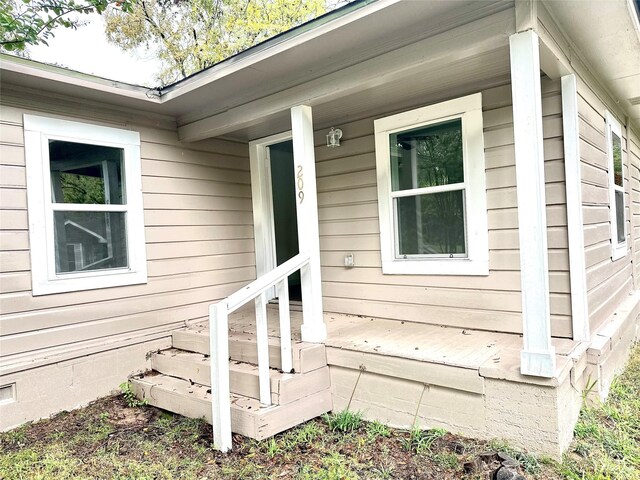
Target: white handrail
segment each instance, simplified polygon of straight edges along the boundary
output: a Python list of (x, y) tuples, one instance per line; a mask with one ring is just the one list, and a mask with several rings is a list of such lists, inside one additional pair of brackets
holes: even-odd
[(298, 270), (310, 261), (308, 254), (299, 253), (274, 269), (260, 277), (227, 298), (229, 313), (231, 313), (257, 297), (262, 293), (274, 286), (280, 281)]
[(228, 315), (252, 300), (255, 300), (259, 379), (260, 389), (260, 403), (267, 406), (271, 404), (269, 369), (267, 314), (265, 292), (276, 285), (279, 298), (279, 313), (281, 340), (282, 371), (292, 371), (292, 362), (288, 286), (288, 277), (308, 264), (310, 259), (308, 254), (300, 253), (228, 297), (209, 307), (211, 376), (212, 420), (215, 446), (224, 453), (232, 448), (229, 373)]

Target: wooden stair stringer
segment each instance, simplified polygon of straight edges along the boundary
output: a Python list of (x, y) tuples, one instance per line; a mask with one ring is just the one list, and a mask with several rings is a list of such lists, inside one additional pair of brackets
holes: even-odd
[[(306, 373), (327, 365), (325, 345), (313, 343), (292, 341), (293, 366), (295, 373)], [(174, 348), (206, 355), (210, 354), (208, 329), (187, 329), (172, 331), (172, 344)], [(254, 364), (257, 364), (257, 353), (255, 335), (247, 333), (229, 332), (229, 353), (231, 360)], [(269, 349), (269, 359), (270, 367), (277, 369), (281, 368), (280, 338), (269, 337), (268, 341)]]
[[(169, 349), (158, 352), (154, 352), (151, 357), (152, 369), (162, 374), (187, 380), (200, 385), (210, 386), (210, 358), (202, 354), (174, 349)], [(271, 401), (275, 404), (287, 404), (306, 395), (312, 394), (330, 387), (330, 377), (329, 368), (326, 366), (304, 373), (293, 374), (280, 372), (274, 369), (270, 369), (271, 390), (272, 394)], [(230, 387), (231, 393), (240, 395), (255, 399), (259, 399), (259, 376), (257, 366), (241, 362), (231, 361), (229, 366), (230, 372)]]
[[(332, 400), (330, 388), (319, 391), (283, 405), (275, 405), (268, 407), (262, 407), (257, 400), (237, 395), (231, 395), (231, 419), (232, 431), (258, 440), (262, 440), (330, 411), (332, 407)], [(211, 424), (211, 400), (210, 389), (204, 385), (192, 384), (186, 380), (153, 372), (131, 380), (133, 390), (139, 398), (144, 399), (151, 405), (192, 418), (202, 418)]]

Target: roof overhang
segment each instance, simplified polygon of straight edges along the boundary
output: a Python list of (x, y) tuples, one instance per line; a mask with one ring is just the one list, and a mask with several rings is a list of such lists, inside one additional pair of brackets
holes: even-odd
[(640, 25), (637, 6), (633, 0), (583, 0), (578, 2), (572, 0), (545, 1), (545, 5), (570, 44), (569, 62), (577, 60), (583, 63), (594, 77), (598, 79), (620, 109), (625, 112), (636, 126), (640, 126)]
[[(515, 31), (514, 0), (463, 0), (454, 2), (390, 0), (363, 0), (276, 37), (175, 84), (160, 90), (121, 83), (5, 55), (0, 56), (3, 88), (14, 86), (113, 105), (123, 109), (168, 116), (177, 123), (181, 140), (193, 141), (218, 135), (248, 140), (289, 129), (288, 108), (302, 103), (314, 106), (314, 120), (320, 125), (365, 118), (382, 106), (388, 112), (443, 99), (505, 82), (509, 79), (508, 36)], [(606, 2), (586, 0), (580, 2), (557, 0), (545, 3), (569, 38), (580, 45), (586, 61), (636, 123), (640, 126), (640, 47), (637, 20), (631, 0), (613, 0)]]

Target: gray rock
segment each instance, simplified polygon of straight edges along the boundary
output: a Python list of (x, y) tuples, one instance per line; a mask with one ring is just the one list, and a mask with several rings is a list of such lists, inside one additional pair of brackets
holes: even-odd
[(511, 467), (518, 467), (520, 464), (520, 462), (503, 452), (498, 452), (498, 456), (502, 462), (503, 467), (504, 466)]
[(500, 467), (495, 473), (493, 478), (495, 479), (493, 480), (513, 480), (516, 478), (517, 474), (513, 471), (506, 467)]

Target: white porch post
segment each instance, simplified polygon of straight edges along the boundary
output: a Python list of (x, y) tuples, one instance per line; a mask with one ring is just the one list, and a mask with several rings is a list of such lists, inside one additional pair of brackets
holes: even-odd
[(297, 219), (299, 244), (300, 252), (308, 254), (310, 258), (309, 264), (301, 269), (301, 284), (303, 308), (302, 340), (310, 342), (323, 342), (326, 338), (326, 327), (323, 316), (321, 278), (317, 197), (312, 112), (311, 106), (296, 106), (291, 108), (292, 134), (296, 190)]
[(574, 341), (589, 341), (590, 333), (587, 294), (586, 271), (581, 186), (581, 166), (577, 90), (576, 78), (574, 73), (561, 77), (562, 95), (563, 132), (565, 175), (567, 223), (569, 250), (572, 326)]
[(547, 235), (541, 96), (539, 48), (538, 35), (531, 30), (510, 36), (510, 51), (516, 171), (516, 179), (519, 227), (523, 330), (523, 349), (521, 353), (521, 374), (552, 378), (555, 371), (555, 351), (551, 344)]

